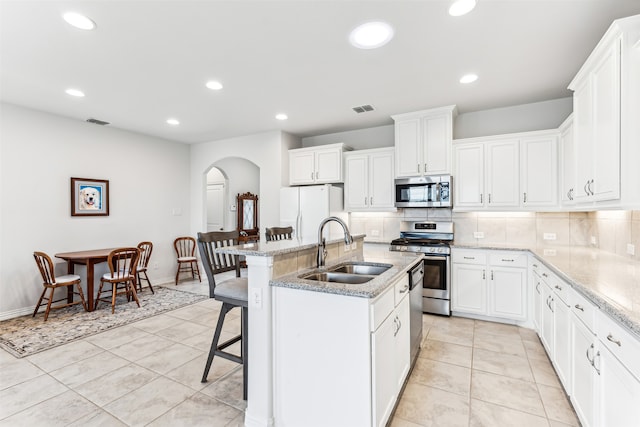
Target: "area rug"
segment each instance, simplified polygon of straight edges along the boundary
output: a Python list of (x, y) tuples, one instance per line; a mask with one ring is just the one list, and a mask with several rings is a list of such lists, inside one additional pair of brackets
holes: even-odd
[(146, 288), (138, 294), (141, 307), (137, 307), (135, 301), (127, 302), (125, 296), (118, 296), (115, 311), (112, 315), (110, 304), (101, 302), (96, 311), (86, 313), (80, 304), (51, 311), (46, 322), (44, 320), (44, 306), (35, 317), (27, 315), (0, 322), (0, 347), (18, 358), (24, 357), (120, 326), (124, 325), (204, 300), (209, 296), (158, 286), (154, 288), (155, 294)]

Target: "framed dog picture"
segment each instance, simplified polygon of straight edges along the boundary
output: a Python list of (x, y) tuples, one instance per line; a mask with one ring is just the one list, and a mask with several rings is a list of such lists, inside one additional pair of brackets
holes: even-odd
[(109, 180), (102, 180), (82, 178), (75, 178), (71, 177), (71, 216), (109, 216)]

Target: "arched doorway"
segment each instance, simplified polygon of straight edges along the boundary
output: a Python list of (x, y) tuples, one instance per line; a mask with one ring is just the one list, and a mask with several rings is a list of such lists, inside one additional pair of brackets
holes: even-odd
[(243, 158), (235, 157), (228, 157), (214, 162), (204, 173), (206, 181), (204, 198), (206, 231), (231, 230), (236, 229), (237, 216), (236, 195), (248, 192), (259, 195), (260, 189), (260, 168), (252, 162)]

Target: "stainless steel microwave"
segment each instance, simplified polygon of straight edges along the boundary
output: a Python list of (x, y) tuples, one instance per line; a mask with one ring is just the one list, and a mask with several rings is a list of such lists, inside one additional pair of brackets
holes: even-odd
[(452, 177), (449, 175), (442, 175), (438, 176), (428, 176), (399, 179), (395, 179), (395, 206), (400, 208), (413, 207), (452, 207)]

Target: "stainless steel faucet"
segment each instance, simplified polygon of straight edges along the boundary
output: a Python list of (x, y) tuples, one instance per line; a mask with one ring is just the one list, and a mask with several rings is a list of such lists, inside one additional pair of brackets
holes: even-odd
[(342, 227), (344, 231), (344, 241), (346, 245), (350, 245), (353, 241), (352, 237), (345, 222), (339, 218), (334, 216), (323, 219), (319, 225), (318, 234), (318, 242), (317, 263), (317, 267), (319, 268), (324, 266), (327, 253), (326, 248), (326, 241), (323, 235), (323, 231), (324, 227), (328, 222), (333, 221), (338, 222)]

